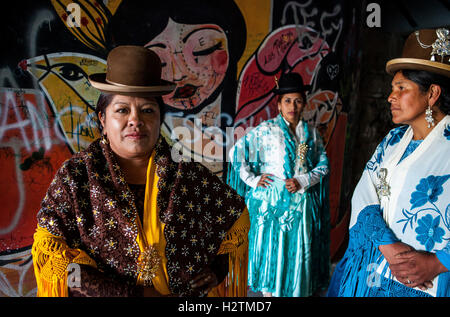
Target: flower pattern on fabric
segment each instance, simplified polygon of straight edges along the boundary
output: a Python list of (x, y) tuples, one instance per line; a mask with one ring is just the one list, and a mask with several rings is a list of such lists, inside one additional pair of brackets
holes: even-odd
[[(413, 224), (417, 221), (419, 213), (426, 211), (431, 212), (429, 211), (435, 212), (439, 215), (438, 218), (442, 218), (442, 224), (450, 230), (450, 218), (448, 214), (448, 206), (444, 215), (441, 211), (435, 204), (439, 197), (443, 192), (443, 184), (450, 178), (450, 174), (441, 176), (436, 176), (432, 175), (421, 179), (416, 187), (416, 189), (411, 195), (410, 201), (411, 207), (409, 211), (405, 209), (402, 210), (403, 218), (397, 221), (397, 223), (404, 222), (403, 233), (404, 233), (409, 223), (411, 229), (413, 228)], [(432, 208), (423, 208), (416, 211), (412, 210), (424, 206), (429, 203)], [(426, 244), (421, 242), (424, 246)]]
[(445, 232), (442, 228), (439, 227), (440, 223), (440, 215), (434, 218), (429, 214), (425, 215), (425, 216), (418, 220), (418, 226), (415, 230), (416, 234), (418, 232), (417, 239), (420, 243), (426, 247), (426, 251), (431, 251), (436, 243), (441, 243)]
[(449, 241), (444, 249), (442, 249), (442, 251), (450, 255), (450, 241)]
[(432, 203), (436, 202), (438, 197), (443, 191), (443, 185), (450, 177), (450, 175), (436, 176), (431, 175), (427, 177), (422, 179), (421, 179), (419, 184), (416, 187), (416, 191), (412, 193), (410, 201), (411, 205), (412, 203), (411, 209), (423, 206), (428, 202)]
[(424, 140), (411, 140), (401, 158), (399, 161), (399, 163), (405, 159), (406, 158), (413, 153), (422, 142)]
[(445, 136), (447, 140), (450, 140), (450, 125), (447, 125), (444, 131), (444, 138)]
[(399, 143), (402, 138), (407, 131), (408, 125), (406, 125), (394, 129), (389, 132), (383, 139), (379, 145), (378, 145), (372, 158), (366, 165), (366, 169), (373, 171), (377, 171), (378, 167), (382, 162), (387, 148), (396, 144)]
[(390, 134), (390, 135), (387, 140), (387, 144), (386, 147), (388, 146), (392, 146), (400, 142), (408, 127), (406, 124), (405, 126), (403, 126), (393, 130), (392, 131)]

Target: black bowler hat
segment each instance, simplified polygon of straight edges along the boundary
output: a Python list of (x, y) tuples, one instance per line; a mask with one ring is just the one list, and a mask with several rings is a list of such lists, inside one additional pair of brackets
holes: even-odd
[(275, 94), (280, 95), (290, 93), (298, 92), (303, 93), (301, 92), (309, 91), (311, 87), (310, 85), (304, 85), (303, 80), (300, 74), (293, 72), (292, 73), (282, 74), (279, 80), (275, 76), (276, 87), (274, 91)]

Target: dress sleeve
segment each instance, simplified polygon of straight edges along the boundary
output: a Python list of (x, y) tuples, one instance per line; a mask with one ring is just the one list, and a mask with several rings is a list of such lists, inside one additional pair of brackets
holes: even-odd
[(312, 130), (314, 140), (315, 150), (318, 156), (318, 160), (317, 163), (312, 170), (304, 174), (301, 174), (294, 177), (299, 183), (301, 187), (298, 191), (299, 193), (303, 193), (309, 188), (319, 183), (321, 179), (329, 173), (329, 163), (328, 159), (322, 139), (316, 128)]
[[(229, 153), (229, 158), (230, 162), (228, 174), (228, 182), (242, 197), (247, 187), (256, 188), (261, 176), (256, 174), (250, 165), (250, 162), (258, 162), (258, 154), (256, 150), (257, 145), (248, 141), (250, 137), (254, 142), (258, 141), (253, 136), (253, 130), (248, 134), (237, 141), (235, 145), (231, 149)], [(245, 184), (239, 184), (243, 182)]]
[(352, 207), (352, 212), (349, 227), (351, 228), (357, 225), (354, 230), (357, 231), (356, 227), (361, 228), (360, 233), (369, 241), (373, 242), (376, 247), (380, 245), (390, 244), (399, 241), (393, 232), (388, 226), (383, 217), (383, 212), (376, 188), (378, 180), (376, 174), (378, 170), (380, 162), (380, 154), (382, 150), (383, 144), (380, 144), (375, 151), (371, 158), (368, 162), (356, 187), (353, 194), (351, 203)]

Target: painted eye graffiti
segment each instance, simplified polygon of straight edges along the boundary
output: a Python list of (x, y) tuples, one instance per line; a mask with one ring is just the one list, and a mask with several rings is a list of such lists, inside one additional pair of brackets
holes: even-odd
[(209, 55), (216, 51), (217, 50), (222, 49), (222, 43), (221, 41), (216, 44), (206, 49), (201, 50), (197, 51), (193, 51), (192, 53), (195, 57), (194, 59), (197, 64), (198, 62), (198, 57), (200, 56), (204, 56)]
[(61, 64), (55, 65), (51, 68), (56, 68), (59, 74), (65, 79), (71, 81), (76, 81), (81, 79), (85, 77), (87, 77), (87, 75), (81, 68), (76, 65), (68, 63), (64, 63), (66, 64)]

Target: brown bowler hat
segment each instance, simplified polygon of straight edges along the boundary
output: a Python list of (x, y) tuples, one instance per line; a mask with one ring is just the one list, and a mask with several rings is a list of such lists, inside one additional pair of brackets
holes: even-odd
[(161, 79), (161, 62), (157, 54), (150, 50), (140, 46), (133, 46), (126, 45), (119, 46), (110, 51), (107, 58), (107, 68), (106, 73), (99, 73), (90, 75), (89, 80), (92, 86), (103, 92), (128, 95), (144, 95), (155, 96), (167, 94), (174, 90), (176, 85), (170, 82)]
[(386, 65), (386, 70), (389, 74), (394, 75), (396, 71), (404, 69), (423, 70), (439, 74), (450, 77), (450, 32), (448, 28), (440, 28), (438, 29), (427, 29), (416, 31), (409, 35), (405, 43), (403, 50), (402, 57), (390, 60)]

